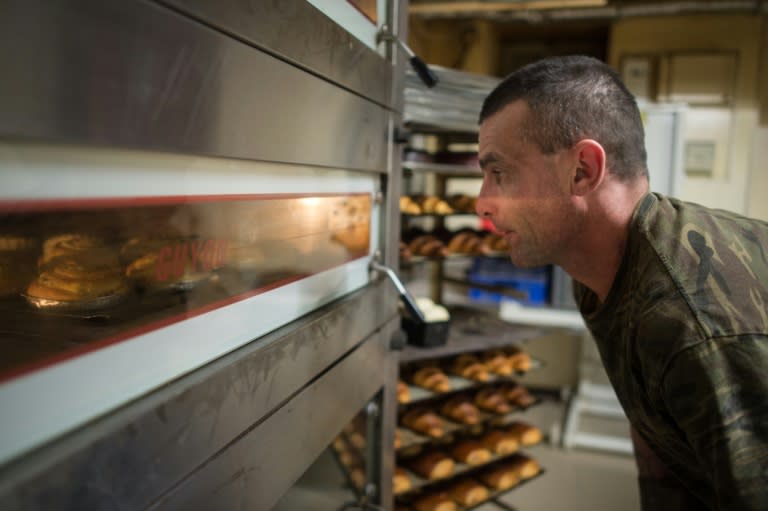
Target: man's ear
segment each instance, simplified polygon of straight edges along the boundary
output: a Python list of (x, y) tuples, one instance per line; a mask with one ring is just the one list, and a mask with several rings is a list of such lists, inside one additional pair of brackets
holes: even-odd
[(599, 143), (590, 139), (585, 139), (576, 143), (572, 149), (573, 153), (572, 164), (574, 167), (571, 172), (571, 191), (573, 195), (583, 196), (598, 188), (605, 177), (607, 171), (605, 165), (605, 151)]

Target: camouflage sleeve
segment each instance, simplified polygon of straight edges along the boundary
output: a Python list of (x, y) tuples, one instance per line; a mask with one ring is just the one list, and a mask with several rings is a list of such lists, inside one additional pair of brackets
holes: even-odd
[(669, 411), (693, 448), (715, 491), (717, 500), (716, 509), (742, 510), (768, 509), (768, 338), (760, 335), (720, 338), (693, 346), (681, 352), (672, 360), (664, 374), (662, 391)]

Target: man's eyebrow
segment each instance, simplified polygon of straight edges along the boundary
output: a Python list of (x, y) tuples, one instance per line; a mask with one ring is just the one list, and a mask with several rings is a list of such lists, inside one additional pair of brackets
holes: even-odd
[(500, 159), (496, 153), (491, 152), (482, 157), (479, 161), (479, 165), (481, 169), (482, 169), (491, 164), (499, 161)]

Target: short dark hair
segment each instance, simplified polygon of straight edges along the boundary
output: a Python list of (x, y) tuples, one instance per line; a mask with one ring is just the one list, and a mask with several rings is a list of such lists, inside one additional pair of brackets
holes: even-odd
[(507, 76), (485, 99), (480, 115), (480, 123), (514, 101), (524, 100), (530, 108), (530, 114), (523, 127), (523, 135), (546, 155), (571, 146), (583, 138), (593, 138), (605, 148), (608, 170), (624, 181), (641, 176), (648, 177), (643, 125), (637, 103), (616, 72), (604, 62), (588, 56), (562, 56), (548, 58), (526, 65)]

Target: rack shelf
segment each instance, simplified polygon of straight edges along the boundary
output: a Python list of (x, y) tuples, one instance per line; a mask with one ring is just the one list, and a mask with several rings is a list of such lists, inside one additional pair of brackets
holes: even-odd
[(431, 172), (440, 174), (445, 176), (469, 178), (478, 178), (482, 177), (480, 169), (474, 166), (454, 164), (448, 164), (429, 162), (403, 161), (401, 166), (413, 171), (424, 172)]

